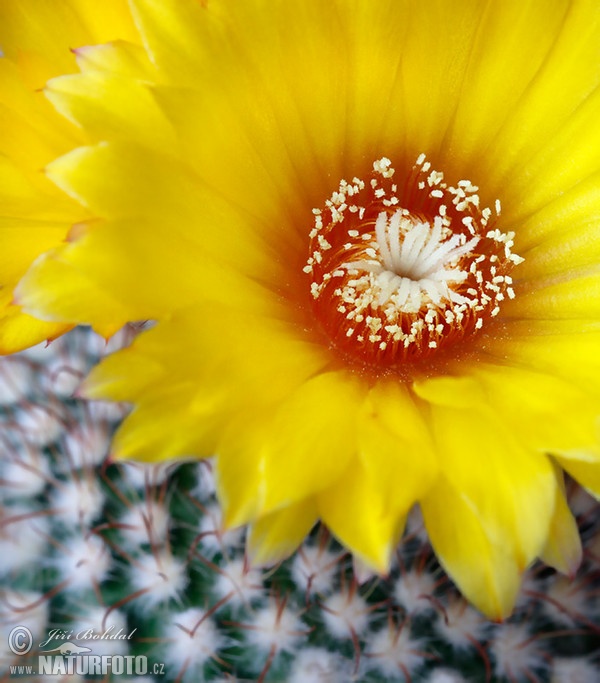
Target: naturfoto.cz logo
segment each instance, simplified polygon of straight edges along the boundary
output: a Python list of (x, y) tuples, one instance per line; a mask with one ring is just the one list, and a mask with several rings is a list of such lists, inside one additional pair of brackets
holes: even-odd
[[(60, 644), (51, 649), (39, 650), (37, 656), (37, 668), (32, 664), (16, 664), (9, 667), (10, 675), (93, 676), (97, 675), (106, 676), (110, 674), (117, 675), (164, 675), (164, 664), (160, 663), (149, 664), (145, 655), (103, 655), (93, 654), (92, 648), (72, 642), (68, 638), (86, 641), (128, 639), (133, 635), (112, 634), (111, 628), (99, 634), (90, 629), (77, 634), (56, 629), (49, 633), (49, 637), (41, 643), (39, 647), (54, 644), (60, 640)], [(17, 625), (8, 635), (8, 645), (11, 651), (19, 657), (27, 655), (31, 652), (33, 645), (33, 635), (27, 627)]]

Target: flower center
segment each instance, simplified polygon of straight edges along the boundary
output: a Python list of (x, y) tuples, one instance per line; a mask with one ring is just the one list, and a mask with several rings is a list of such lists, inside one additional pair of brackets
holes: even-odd
[(389, 159), (383, 158), (374, 163), (372, 176), (365, 182), (358, 178), (341, 182), (338, 190), (326, 201), (324, 210), (314, 209), (315, 225), (310, 234), (310, 255), (304, 270), (310, 278), (310, 288), (317, 316), (335, 347), (368, 365), (391, 366), (418, 360), (478, 332), (487, 321), (499, 313), (502, 300), (515, 297), (510, 274), (512, 268), (523, 260), (512, 251), (514, 232), (503, 233), (493, 225), (500, 212), (500, 202), (496, 201), (494, 210), (479, 207), (478, 188), (468, 181), (460, 181), (455, 188), (446, 184), (442, 173), (433, 170), (422, 154), (400, 188), (394, 181), (394, 170)]

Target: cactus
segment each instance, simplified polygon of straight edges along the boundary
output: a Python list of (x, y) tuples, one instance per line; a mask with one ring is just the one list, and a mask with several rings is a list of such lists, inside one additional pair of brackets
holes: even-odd
[[(594, 500), (570, 482), (570, 502), (576, 513), (586, 548), (580, 573), (571, 580), (537, 564), (527, 571), (515, 613), (504, 623), (489, 623), (461, 597), (434, 557), (417, 509), (412, 514), (388, 577), (372, 576), (343, 550), (323, 527), (316, 527), (295, 555), (273, 568), (250, 567), (244, 552), (245, 530), (222, 530), (211, 461), (170, 462), (157, 465), (112, 462), (108, 456), (112, 434), (129, 407), (81, 400), (74, 393), (81, 378), (103, 354), (128, 342), (135, 330), (126, 329), (106, 345), (89, 330), (79, 328), (57, 341), (0, 361), (0, 484), (3, 502), (0, 532), (0, 680), (130, 680), (138, 683), (188, 681), (283, 681), (293, 683), (411, 681), (415, 683), (507, 682), (590, 683), (600, 680), (600, 508)], [(35, 666), (37, 655), (66, 643), (94, 654), (145, 656), (149, 672), (142, 676), (37, 676), (9, 668)], [(15, 656), (8, 647), (8, 635), (15, 626), (26, 626), (33, 634), (34, 647), (26, 656)]]

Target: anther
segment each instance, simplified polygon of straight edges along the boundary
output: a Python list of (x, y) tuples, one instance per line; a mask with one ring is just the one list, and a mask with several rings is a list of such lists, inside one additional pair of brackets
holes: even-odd
[[(365, 182), (354, 177), (352, 185), (343, 180), (327, 202), (324, 210), (314, 209), (315, 225), (310, 234), (309, 258), (305, 267), (317, 315), (335, 347), (369, 365), (391, 366), (428, 356), (481, 330), (487, 321), (499, 314), (501, 301), (515, 297), (510, 271), (523, 260), (512, 252), (514, 234), (502, 232), (494, 223), (494, 212), (488, 208), (481, 209), (477, 186), (467, 180), (459, 180), (456, 187), (447, 185), (441, 172), (433, 170), (422, 153), (405, 182), (391, 182), (396, 172), (385, 156), (374, 163), (372, 176)], [(345, 204), (352, 186), (352, 206)], [(496, 218), (501, 209), (497, 199), (494, 206)]]

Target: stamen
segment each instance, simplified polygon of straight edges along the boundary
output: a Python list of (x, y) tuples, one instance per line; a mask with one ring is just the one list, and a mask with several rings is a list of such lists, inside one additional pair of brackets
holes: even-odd
[[(434, 170), (421, 154), (405, 183), (393, 183), (394, 170), (389, 159), (383, 158), (374, 163), (372, 177), (366, 182), (354, 177), (352, 184), (344, 181), (325, 203), (325, 210), (314, 209), (315, 225), (310, 234), (310, 256), (304, 269), (310, 278), (309, 288), (312, 294), (317, 315), (336, 347), (368, 364), (389, 366), (427, 356), (480, 331), (488, 320), (499, 314), (501, 302), (516, 296), (509, 273), (522, 259), (512, 252), (514, 233), (504, 233), (493, 225), (493, 211), (488, 208), (479, 209), (478, 187), (463, 179), (455, 187), (445, 184), (443, 173)], [(500, 210), (500, 201), (495, 201), (496, 217)]]

